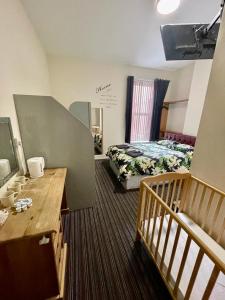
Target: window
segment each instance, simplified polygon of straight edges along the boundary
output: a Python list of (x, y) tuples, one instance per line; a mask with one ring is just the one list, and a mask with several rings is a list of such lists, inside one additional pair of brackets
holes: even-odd
[(134, 79), (133, 92), (132, 114), (131, 119), (131, 139), (130, 137), (131, 142), (147, 142), (150, 140), (151, 124), (153, 107), (154, 93), (154, 80), (148, 80)]

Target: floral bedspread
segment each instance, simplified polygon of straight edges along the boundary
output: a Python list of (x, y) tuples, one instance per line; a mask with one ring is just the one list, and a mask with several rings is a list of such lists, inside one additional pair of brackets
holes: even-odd
[(193, 153), (194, 147), (191, 146), (186, 144), (182, 144), (174, 141), (168, 140), (161, 140), (156, 143), (159, 145), (161, 145), (166, 147), (172, 150), (180, 151), (181, 152), (186, 153), (192, 151)]
[[(139, 175), (155, 175), (164, 173), (169, 172), (185, 172), (189, 170), (193, 154), (193, 147), (188, 145), (178, 143), (173, 141), (165, 140), (161, 140), (163, 141), (144, 143), (132, 144), (128, 144), (130, 148), (124, 149), (120, 149), (116, 146), (110, 146), (108, 149), (107, 155), (115, 164), (119, 171), (119, 176), (117, 177), (121, 180), (125, 180), (132, 176)], [(133, 149), (143, 151), (143, 155), (134, 158), (130, 156), (125, 152)]]

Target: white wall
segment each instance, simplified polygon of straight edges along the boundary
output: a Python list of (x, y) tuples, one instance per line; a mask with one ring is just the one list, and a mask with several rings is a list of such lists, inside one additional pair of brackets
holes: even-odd
[[(190, 90), (192, 79), (194, 67), (194, 63), (191, 63), (191, 64), (183, 68), (179, 69), (175, 72), (175, 77), (174, 79), (175, 81), (173, 85), (173, 99), (168, 99), (168, 97), (167, 96), (166, 101), (171, 101), (188, 99), (189, 97)], [(179, 132), (183, 132), (184, 125), (187, 108), (188, 104), (187, 102), (182, 102), (184, 103), (180, 103), (170, 104), (169, 107), (167, 123), (167, 130), (172, 131)]]
[[(13, 94), (33, 94), (50, 95), (50, 90), (48, 68), (45, 54), (29, 20), (24, 11), (22, 4), (17, 0), (0, 0), (0, 34), (1, 38), (0, 55), (0, 117), (10, 117), (11, 119), (14, 136), (20, 139), (20, 136), (17, 121), (13, 98)], [(20, 156), (22, 152), (20, 148)]]
[(225, 17), (224, 17), (220, 27), (220, 31), (218, 39), (215, 53), (205, 101), (205, 104), (203, 110), (193, 159), (192, 168), (192, 173), (210, 184), (215, 186), (225, 192), (225, 117), (225, 58), (224, 54), (225, 34)]
[(182, 102), (184, 103), (178, 103), (169, 105), (168, 115), (166, 129), (168, 131), (181, 132), (182, 134), (183, 130), (186, 112), (187, 110), (187, 102)]
[[(50, 79), (52, 92), (54, 97), (61, 102), (67, 109), (71, 103), (75, 101), (89, 101), (92, 103), (92, 107), (103, 107), (103, 140), (104, 151), (106, 151), (108, 146), (114, 144), (123, 143), (125, 135), (125, 110), (127, 75), (133, 75), (140, 78), (152, 79), (159, 78), (171, 79), (171, 82), (167, 97), (171, 99), (174, 90), (173, 85), (173, 79), (175, 72), (171, 71), (154, 70), (124, 65), (106, 64), (85, 61), (80, 61), (73, 58), (54, 56), (49, 56), (48, 60), (49, 64)], [(107, 92), (97, 92), (96, 88), (107, 85), (111, 83), (111, 86), (105, 90)]]
[[(221, 24), (215, 53), (206, 96), (201, 118), (196, 145), (191, 168), (191, 173), (209, 184), (225, 192), (225, 116), (225, 66), (224, 46), (225, 42), (225, 15), (223, 15), (223, 19)], [(207, 217), (205, 211), (198, 215), (198, 220), (206, 225), (206, 228), (213, 229), (211, 234), (215, 238), (221, 236), (220, 244), (224, 249), (225, 245), (225, 232), (224, 228), (225, 206), (224, 196), (220, 206), (219, 204), (218, 197), (213, 197), (210, 206), (209, 213)], [(219, 211), (216, 220), (214, 214), (219, 207)]]
[(212, 60), (200, 60), (195, 62), (194, 70), (193, 75), (190, 91), (189, 100), (185, 120), (184, 124), (183, 133), (196, 136), (197, 135), (200, 121), (208, 85), (209, 77), (211, 70), (212, 64)]
[(212, 64), (212, 60), (200, 60), (184, 68), (180, 69), (175, 72), (173, 88), (172, 94), (175, 98), (171, 99), (166, 98), (167, 101), (171, 101), (185, 99), (189, 99), (189, 102), (179, 103), (173, 104), (169, 106), (168, 118), (167, 123), (167, 130), (174, 131), (196, 136), (198, 132), (199, 122), (200, 124), (201, 115), (204, 104), (208, 83), (210, 73)]

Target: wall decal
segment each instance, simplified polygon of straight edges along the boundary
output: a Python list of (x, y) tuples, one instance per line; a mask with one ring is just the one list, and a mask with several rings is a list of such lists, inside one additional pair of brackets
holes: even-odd
[(102, 85), (96, 88), (96, 93), (98, 93), (105, 90), (110, 87), (111, 87), (111, 83), (108, 84), (104, 86)]
[(114, 107), (117, 106), (118, 102), (118, 100), (117, 96), (113, 93), (112, 84), (113, 83), (109, 83), (107, 84), (103, 84), (97, 87), (96, 90), (96, 94), (100, 95), (99, 96), (99, 102), (100, 106), (102, 106), (109, 109)]

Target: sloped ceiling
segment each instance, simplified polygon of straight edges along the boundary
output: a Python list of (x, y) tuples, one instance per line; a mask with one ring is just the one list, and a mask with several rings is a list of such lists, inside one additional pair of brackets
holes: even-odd
[(166, 62), (164, 55), (160, 32), (160, 25), (171, 23), (209, 23), (219, 10), (220, 0), (181, 0), (181, 6), (177, 11), (170, 15), (164, 16), (157, 13), (155, 0), (21, 0), (29, 17), (35, 28), (46, 50), (50, 54), (57, 55), (72, 56), (77, 58), (109, 62), (122, 63), (146, 67), (157, 68), (175, 68), (184, 66), (188, 62)]

